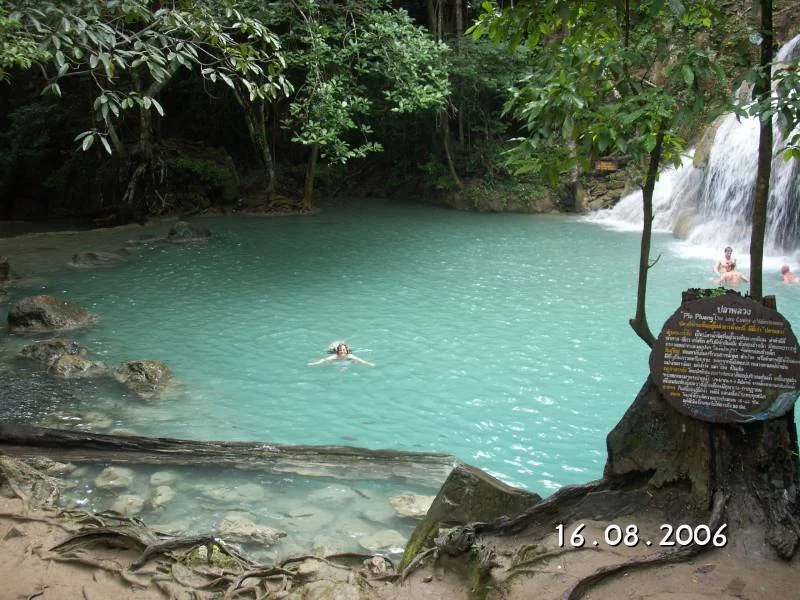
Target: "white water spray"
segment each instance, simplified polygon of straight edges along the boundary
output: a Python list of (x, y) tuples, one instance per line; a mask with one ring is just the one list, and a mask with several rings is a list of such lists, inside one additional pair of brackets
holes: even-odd
[[(671, 232), (691, 245), (719, 253), (724, 246), (731, 245), (742, 255), (748, 252), (751, 228), (750, 224), (756, 177), (759, 131), (758, 118), (739, 119), (730, 113), (720, 122), (705, 168), (696, 168), (690, 158), (685, 159), (679, 169), (668, 168), (661, 173), (654, 192), (654, 230)], [(780, 154), (785, 141), (775, 126), (772, 169), (765, 248), (765, 255), (777, 257), (800, 249), (800, 182), (798, 162), (793, 159), (787, 163)], [(613, 209), (598, 211), (586, 218), (604, 225), (622, 229), (642, 229), (642, 192), (638, 191), (623, 198)], [(776, 58), (779, 63), (792, 60), (800, 48), (800, 34), (781, 49)]]

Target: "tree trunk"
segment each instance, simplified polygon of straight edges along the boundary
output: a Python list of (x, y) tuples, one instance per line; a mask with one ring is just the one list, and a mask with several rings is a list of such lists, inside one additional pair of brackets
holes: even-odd
[[(800, 533), (800, 467), (793, 410), (783, 417), (763, 422), (729, 425), (707, 423), (681, 414), (668, 405), (649, 377), (637, 398), (607, 439), (608, 456), (603, 479), (647, 477), (650, 491), (684, 487), (692, 506), (697, 510), (707, 510), (715, 494), (725, 495), (727, 502), (726, 515), (728, 548), (754, 555), (768, 553), (770, 546), (781, 558), (790, 559), (797, 550)], [(680, 503), (675, 499), (676, 518), (682, 517)]]
[[(772, 116), (767, 118), (761, 117), (755, 195), (753, 204), (750, 252), (751, 259), (750, 294), (753, 299), (760, 301), (763, 295), (762, 284), (764, 243), (771, 171), (773, 141)], [(771, 94), (771, 64), (773, 57), (772, 0), (759, 0), (762, 39), (760, 53), (760, 76), (754, 85), (754, 95), (757, 101), (762, 102), (769, 99)]]
[(449, 115), (446, 109), (444, 110), (441, 117), (442, 121), (442, 131), (443, 143), (447, 161), (450, 172), (456, 185), (459, 189), (463, 189), (463, 184), (457, 174), (450, 147), (450, 136)]
[(659, 126), (656, 139), (656, 144), (650, 154), (648, 170), (643, 188), (643, 226), (640, 253), (637, 290), (636, 310), (635, 317), (629, 321), (634, 331), (649, 347), (653, 346), (655, 339), (648, 325), (646, 315), (646, 295), (648, 271), (651, 266), (649, 255), (650, 253), (653, 215), (653, 194), (661, 158), (664, 136), (665, 123), (661, 122)]
[(265, 103), (261, 98), (252, 103), (238, 92), (234, 90), (234, 94), (238, 103), (243, 111), (249, 135), (264, 170), (265, 186), (265, 194), (268, 201), (275, 195), (275, 174), (274, 163), (266, 131), (266, 116)]
[(313, 197), (314, 179), (318, 156), (318, 144), (312, 144), (306, 170), (303, 197), (302, 199), (301, 210), (308, 211), (313, 210)]
[[(455, 5), (455, 39), (456, 51), (458, 55), (463, 56), (464, 52), (463, 45), (464, 25), (464, 21), (462, 0), (456, 0)], [(463, 111), (456, 109), (458, 124), (458, 138), (459, 148), (463, 148), (465, 139)]]

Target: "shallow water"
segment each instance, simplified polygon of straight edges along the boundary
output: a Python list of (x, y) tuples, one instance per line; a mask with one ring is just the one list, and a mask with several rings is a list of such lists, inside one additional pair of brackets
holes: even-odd
[[(103, 432), (120, 427), (141, 435), (296, 444), (334, 444), (449, 453), (506, 481), (547, 496), (560, 486), (600, 478), (605, 460), (605, 436), (621, 417), (646, 379), (648, 348), (631, 332), (627, 321), (634, 314), (639, 232), (611, 230), (572, 216), (463, 213), (434, 207), (373, 203), (363, 206), (331, 207), (314, 216), (282, 218), (215, 217), (197, 220), (214, 232), (208, 243), (148, 245), (130, 251), (124, 264), (104, 269), (67, 269), (63, 265), (76, 250), (119, 250), (127, 239), (153, 232), (162, 235), (168, 226), (0, 239), (0, 251), (27, 280), (10, 290), (10, 301), (36, 292), (63, 296), (99, 314), (97, 325), (71, 335), (108, 366), (139, 358), (164, 359), (181, 384), (159, 402), (142, 403), (113, 382), (67, 382), (58, 389), (31, 364), (6, 366), (7, 389), (24, 388), (27, 401), (4, 407), (12, 419), (38, 423), (49, 413), (102, 412), (102, 423), (80, 425)], [(648, 318), (654, 333), (678, 306), (683, 289), (710, 286), (714, 256), (663, 234), (655, 234), (653, 256), (662, 255), (648, 282)], [(797, 322), (800, 291), (766, 275), (765, 292), (778, 294), (778, 307), (792, 324)], [(324, 356), (330, 341), (346, 339), (355, 353), (377, 366), (337, 362), (310, 368), (307, 363)], [(0, 349), (8, 358), (32, 338), (25, 336), (2, 336)]]

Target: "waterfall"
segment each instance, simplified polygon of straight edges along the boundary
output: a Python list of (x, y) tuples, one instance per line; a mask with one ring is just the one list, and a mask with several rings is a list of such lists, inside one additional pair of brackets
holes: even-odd
[[(669, 168), (661, 172), (654, 193), (654, 230), (670, 232), (692, 244), (719, 250), (730, 244), (742, 255), (748, 252), (751, 228), (750, 224), (756, 177), (759, 136), (758, 118), (739, 119), (732, 113), (721, 118), (706, 165), (703, 169), (695, 167), (690, 156), (677, 169)], [(800, 182), (798, 162), (793, 159), (787, 162), (779, 154), (785, 142), (774, 124), (774, 146), (765, 247), (766, 255), (779, 255), (800, 249)], [(637, 191), (621, 199), (614, 208), (593, 213), (586, 219), (618, 228), (642, 229), (642, 192)], [(800, 34), (784, 46), (776, 56), (776, 62), (792, 61), (800, 47)]]

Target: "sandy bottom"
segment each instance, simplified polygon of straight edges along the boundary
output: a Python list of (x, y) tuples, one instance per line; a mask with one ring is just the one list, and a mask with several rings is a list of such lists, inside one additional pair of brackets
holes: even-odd
[[(223, 592), (198, 592), (177, 583), (164, 572), (163, 565), (147, 563), (140, 569), (132, 571), (127, 568), (139, 555), (139, 550), (100, 546), (92, 555), (93, 566), (66, 561), (51, 549), (82, 527), (74, 521), (52, 519), (54, 512), (28, 508), (18, 498), (2, 497), (0, 501), (0, 583), (0, 600), (52, 599), (117, 600), (180, 598), (224, 598)], [(677, 600), (728, 599), (748, 600), (800, 598), (800, 560), (788, 562), (760, 557), (743, 558), (724, 548), (706, 552), (686, 562), (619, 574), (606, 583), (592, 589), (584, 598), (597, 599)], [(629, 549), (607, 548), (561, 551), (546, 546), (554, 541), (550, 538), (541, 549), (554, 555), (551, 559), (533, 561), (524, 573), (505, 564), (493, 571), (496, 588), (487, 598), (557, 600), (581, 577), (604, 565), (617, 564), (652, 551), (644, 548)], [(366, 600), (443, 600), (476, 598), (470, 592), (470, 586), (451, 558), (423, 564), (402, 584), (374, 580), (365, 585), (347, 585), (336, 592), (323, 593), (320, 585), (307, 589), (301, 586), (271, 594), (268, 598)], [(526, 545), (526, 539), (520, 537), (506, 540), (497, 546), (500, 564), (514, 550)], [(235, 597), (256, 597), (243, 589)], [(589, 523), (586, 533), (593, 536), (593, 524)]]

